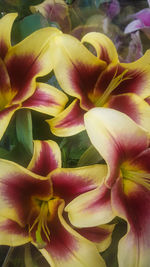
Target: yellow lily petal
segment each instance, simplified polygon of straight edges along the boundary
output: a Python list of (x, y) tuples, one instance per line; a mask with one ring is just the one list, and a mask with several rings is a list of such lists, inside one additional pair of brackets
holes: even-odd
[[(57, 79), (60, 85), (65, 92), (72, 96), (76, 97), (81, 100), (81, 106), (86, 109), (91, 107), (91, 103), (88, 99), (88, 93), (93, 89), (96, 82), (100, 74), (104, 69), (106, 67), (106, 63), (104, 61), (100, 60), (96, 57), (78, 40), (75, 37), (65, 34), (55, 36), (50, 44), (51, 51), (54, 70)], [(61, 59), (61, 65), (60, 62), (60, 57)]]
[(50, 115), (55, 116), (61, 112), (64, 108), (68, 100), (68, 97), (62, 92), (56, 88), (50, 85), (42, 83), (36, 83), (36, 87), (37, 85), (35, 92), (30, 98), (23, 102), (22, 107), (25, 108), (29, 108), (36, 111)]
[(8, 50), (11, 46), (11, 31), (13, 23), (17, 16), (17, 13), (11, 13), (4, 16), (4, 17), (0, 19), (0, 56), (3, 60)]
[(0, 135), (0, 139), (1, 139), (11, 119), (15, 111), (19, 109), (20, 107), (19, 103), (18, 105), (14, 105), (10, 107), (3, 109), (5, 110), (0, 111), (0, 120), (1, 126)]
[(150, 191), (143, 186), (127, 179), (123, 179), (123, 180), (119, 178), (116, 182), (112, 189), (112, 206), (114, 211), (116, 215), (126, 220), (128, 224), (128, 228), (127, 233), (119, 242), (118, 249), (118, 258), (119, 266), (124, 267), (128, 266), (129, 267), (144, 267), (149, 266), (150, 258), (149, 248), (150, 246), (150, 230), (149, 226), (150, 216)]
[(27, 37), (22, 41), (11, 48), (8, 52), (5, 58), (5, 62), (11, 82), (12, 90), (16, 92), (16, 96), (14, 98), (12, 102), (13, 104), (18, 102), (23, 101), (30, 97), (34, 92), (36, 88), (36, 84), (35, 81), (36, 77), (45, 75), (49, 73), (52, 69), (51, 53), (49, 48), (49, 44), (53, 35), (61, 34), (59, 30), (55, 28), (50, 27), (48, 28), (44, 28), (37, 31), (33, 33)]
[(88, 33), (83, 37), (81, 41), (82, 43), (86, 42), (89, 43), (95, 48), (97, 55), (98, 58), (104, 61), (108, 64), (113, 63), (113, 64), (117, 64), (119, 62), (118, 55), (116, 48), (112, 41), (104, 34), (97, 32), (91, 32), (89, 33)]
[(94, 164), (96, 165), (85, 166), (87, 167), (71, 168), (62, 168), (54, 170), (51, 174), (51, 178), (53, 185), (54, 195), (59, 195), (60, 198), (64, 199), (66, 204), (67, 204), (78, 196), (84, 193), (92, 190), (96, 188), (100, 185), (107, 174), (107, 167), (106, 165)]
[(149, 104), (140, 97), (138, 95), (131, 93), (127, 93), (129, 94), (112, 95), (108, 101), (104, 106), (104, 107), (108, 107), (117, 110), (126, 114), (132, 119), (139, 125), (146, 129), (149, 133), (150, 131), (150, 108)]
[(45, 121), (49, 122), (48, 123), (53, 134), (57, 135), (58, 136), (70, 136), (78, 133), (84, 130), (85, 129), (84, 125), (83, 116), (85, 112), (85, 111), (80, 108), (79, 102), (78, 100), (74, 100), (68, 107), (54, 118)]
[(104, 225), (100, 225), (96, 227), (79, 228), (75, 228), (76, 231), (83, 236), (94, 243), (96, 246), (99, 252), (102, 252), (108, 248), (111, 243), (112, 239), (112, 233), (114, 229), (115, 225), (114, 224), (110, 225), (106, 224)]
[(33, 172), (37, 174), (42, 176), (46, 176), (53, 170), (61, 167), (61, 152), (57, 143), (51, 140), (47, 141), (40, 141), (36, 140), (35, 142), (34, 140), (34, 149), (33, 156), (27, 168)]
[(120, 67), (121, 66), (126, 69), (128, 69), (128, 71), (129, 75), (134, 76), (135, 84), (134, 82), (135, 89), (135, 93), (136, 93), (144, 99), (145, 98), (149, 96), (150, 96), (150, 89), (149, 91), (150, 85), (150, 74), (149, 76), (150, 70), (150, 63), (149, 65), (150, 59), (150, 49), (146, 51), (146, 53), (141, 58), (136, 61), (129, 63), (120, 63)]
[(108, 165), (108, 175), (106, 179), (106, 183), (110, 188), (114, 182), (119, 174), (119, 169), (122, 162), (132, 158), (147, 148), (149, 141), (147, 132), (139, 126), (125, 114), (113, 109), (105, 108), (94, 108), (85, 114), (85, 127), (90, 138), (92, 143), (106, 161)]
[(91, 227), (96, 226), (110, 222), (115, 216), (115, 215), (112, 210), (111, 203), (111, 193), (110, 189), (107, 188), (104, 183), (97, 188), (85, 193), (80, 195), (69, 203), (65, 208), (65, 211), (68, 212), (68, 216), (71, 223), (75, 226), (80, 228), (85, 227)]
[[(58, 211), (58, 215), (59, 225), (57, 222), (56, 227), (59, 226), (59, 227), (59, 231), (55, 237), (55, 241), (53, 238), (47, 247), (43, 249), (40, 250), (43, 255), (47, 260), (52, 267), (58, 267), (63, 266), (68, 267), (72, 266), (73, 267), (81, 267), (85, 266), (90, 267), (92, 266), (97, 267), (106, 267), (105, 263), (101, 256), (100, 256), (96, 247), (94, 244), (80, 235), (75, 231), (67, 224), (62, 216), (63, 209), (64, 207), (64, 203), (63, 203), (59, 206)], [(61, 243), (60, 245), (60, 241), (61, 239)]]
[(0, 238), (0, 243), (1, 245), (14, 246), (18, 246), (23, 245), (31, 241), (31, 239), (28, 234), (25, 228), (20, 226), (19, 224), (14, 221), (11, 220), (0, 216), (0, 233), (1, 231)]
[(48, 179), (44, 177), (35, 174), (13, 162), (1, 159), (0, 160), (0, 170), (1, 168), (0, 177), (0, 196), (1, 194), (0, 203), (0, 216), (7, 218), (16, 222), (21, 226), (25, 228), (26, 222), (27, 224), (29, 214), (30, 206), (32, 206), (31, 201), (31, 197), (33, 196), (40, 199), (48, 200), (51, 193), (51, 186)]

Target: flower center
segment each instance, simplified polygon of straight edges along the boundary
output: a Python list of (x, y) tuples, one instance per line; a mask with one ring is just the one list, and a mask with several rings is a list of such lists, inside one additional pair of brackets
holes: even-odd
[(126, 80), (131, 79), (131, 77), (130, 76), (126, 77), (124, 77), (125, 75), (128, 71), (129, 70), (124, 70), (121, 74), (116, 77), (117, 73), (117, 69), (113, 77), (108, 86), (104, 92), (96, 102), (95, 105), (98, 107), (100, 107), (104, 105), (112, 92), (118, 87), (120, 83)]
[(129, 170), (122, 168), (121, 169), (122, 175), (124, 179), (127, 179), (136, 183), (139, 184), (143, 185), (145, 187), (150, 190), (150, 173), (143, 172), (139, 170)]
[(10, 89), (4, 92), (2, 91), (0, 91), (0, 111), (4, 109), (5, 108), (9, 107), (10, 104), (12, 100), (16, 94), (16, 92), (14, 92)]
[(35, 236), (36, 242), (39, 248), (41, 248), (45, 247), (46, 243), (44, 241), (42, 237), (42, 230), (47, 240), (50, 241), (50, 231), (47, 224), (49, 217), (50, 219), (50, 214), (48, 205), (48, 201), (40, 201), (38, 200), (40, 206), (40, 210), (39, 214), (34, 221), (32, 225), (29, 229), (29, 234), (30, 234), (34, 227), (37, 226), (36, 233), (35, 231)]

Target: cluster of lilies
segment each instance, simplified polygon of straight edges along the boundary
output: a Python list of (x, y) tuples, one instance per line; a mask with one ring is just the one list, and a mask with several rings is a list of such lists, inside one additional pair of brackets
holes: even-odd
[[(115, 225), (112, 220), (117, 217), (121, 218), (127, 222), (127, 232), (120, 240), (118, 246), (118, 267), (149, 267), (150, 257), (150, 152), (149, 144), (150, 138), (150, 49), (138, 60), (131, 63), (120, 63), (116, 49), (111, 40), (103, 34), (96, 32), (87, 33), (81, 41), (53, 27), (48, 27), (36, 31), (17, 44), (11, 45), (10, 36), (13, 23), (17, 15), (11, 12), (0, 19), (0, 137), (2, 138), (11, 119), (15, 112), (24, 109), (29, 109), (53, 116), (53, 118), (47, 120), (51, 131), (55, 136), (66, 137), (77, 134), (84, 130), (87, 132), (92, 144), (103, 158), (103, 163), (73, 168), (62, 168), (61, 152), (57, 143), (53, 140), (35, 140), (33, 156), (27, 168), (8, 160), (0, 159), (0, 244), (14, 247), (31, 242), (42, 254), (52, 267), (81, 267), (85, 266), (106, 267), (106, 264), (100, 253), (108, 248), (111, 242), (111, 238)], [(42, 77), (53, 71), (62, 91), (48, 84), (37, 81), (37, 77)], [(72, 102), (68, 102), (68, 96), (71, 96)]]

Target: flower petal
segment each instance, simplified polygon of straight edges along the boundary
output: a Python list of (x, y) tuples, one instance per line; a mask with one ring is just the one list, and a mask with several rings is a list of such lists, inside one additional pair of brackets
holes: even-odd
[(124, 31), (125, 35), (126, 34), (139, 30), (144, 28), (144, 25), (141, 20), (137, 19), (138, 20), (135, 20), (129, 23), (126, 27)]
[(131, 92), (135, 93), (142, 97), (143, 99), (149, 96), (150, 96), (150, 90), (149, 92), (150, 82), (149, 76), (150, 70), (150, 64), (149, 66), (150, 58), (150, 49), (145, 52), (145, 53), (141, 58), (133, 62), (129, 63), (120, 63), (120, 67), (124, 69), (127, 69), (128, 71), (126, 75), (131, 79), (123, 81), (120, 85), (120, 89), (119, 87), (117, 88), (118, 92), (126, 93)]
[(53, 170), (57, 168), (61, 167), (61, 153), (59, 147), (56, 142), (52, 141), (53, 140), (45, 141), (40, 141), (36, 140), (35, 142), (34, 140), (34, 149), (33, 156), (27, 168), (33, 172), (37, 174), (42, 176), (46, 176)]
[(33, 197), (38, 198), (42, 200), (48, 200), (50, 196), (51, 192), (51, 185), (48, 179), (37, 175), (22, 167), (15, 163), (6, 160), (0, 159), (0, 196), (1, 194), (0, 203), (0, 216), (7, 218), (14, 221), (18, 222), (22, 227), (26, 225), (28, 221), (28, 217), (30, 213), (30, 209), (32, 205)]
[(98, 226), (109, 222), (115, 217), (112, 210), (111, 203), (111, 198), (110, 200), (111, 193), (110, 189), (107, 188), (104, 183), (102, 185), (95, 189), (89, 192), (85, 193), (81, 195), (76, 198), (66, 206), (65, 211), (68, 212), (68, 216), (71, 223), (72, 224), (76, 227), (80, 228), (84, 227), (89, 227)]
[[(145, 53), (145, 55), (136, 61), (131, 63), (121, 63), (114, 65), (115, 64), (110, 64), (98, 79), (93, 92), (92, 91), (93, 96), (95, 95), (95, 102), (104, 95), (103, 94), (107, 92), (109, 87), (110, 92), (108, 95), (105, 102), (107, 101), (109, 96), (111, 95), (115, 95), (129, 93), (134, 93), (138, 95), (143, 98), (144, 98), (150, 95), (149, 89), (150, 83), (149, 75), (150, 69), (149, 64), (147, 59), (149, 59), (150, 61), (150, 50)], [(115, 85), (115, 80), (117, 81), (118, 79), (118, 84)], [(98, 106), (96, 102), (95, 105), (97, 105)], [(112, 92), (111, 90), (112, 87)], [(103, 102), (101, 105), (102, 106)]]
[(53, 185), (54, 195), (58, 195), (61, 198), (65, 200), (65, 203), (68, 203), (79, 195), (83, 193), (87, 192), (95, 188), (100, 185), (107, 173), (107, 169), (106, 165), (92, 165), (90, 166), (83, 167), (77, 168), (66, 168), (58, 169), (54, 171), (51, 173), (51, 177)]
[(113, 63), (113, 64), (117, 64), (119, 60), (118, 57), (117, 51), (115, 46), (111, 40), (105, 35), (101, 33), (96, 32), (92, 32), (87, 34), (82, 38), (81, 42), (86, 42), (91, 44), (95, 48), (97, 55), (98, 58), (104, 61), (108, 64)]
[[(51, 50), (53, 59), (53, 65), (55, 74), (58, 81), (63, 90), (70, 95), (76, 97), (81, 100), (81, 105), (84, 109), (88, 109), (89, 107), (93, 106), (92, 102), (88, 98), (88, 93), (92, 91), (97, 80), (99, 76), (102, 71), (106, 66), (105, 62), (97, 58), (78, 40), (74, 37), (70, 35), (65, 34), (59, 35), (53, 38), (53, 40), (50, 45)], [(61, 65), (60, 62), (60, 57), (61, 59)]]
[(15, 246), (17, 246), (25, 244), (31, 241), (31, 239), (28, 235), (28, 232), (26, 228), (22, 227), (17, 223), (9, 219), (4, 218), (6, 217), (1, 217), (0, 215), (0, 233), (1, 231), (0, 238), (0, 245)]
[(138, 19), (142, 22), (144, 26), (148, 26), (149, 28), (150, 24), (150, 8), (146, 8), (142, 9), (142, 10), (138, 12), (133, 15), (136, 19)]
[(85, 114), (85, 127), (90, 138), (92, 143), (106, 161), (108, 165), (108, 175), (106, 179), (106, 182), (109, 187), (111, 187), (119, 173), (120, 164), (124, 161), (131, 159), (144, 150), (148, 147), (148, 135), (146, 131), (138, 126), (134, 121), (130, 119), (127, 115), (115, 110), (107, 108), (94, 108)]
[(20, 107), (19, 103), (18, 105), (14, 105), (10, 107), (3, 109), (5, 110), (0, 111), (0, 121), (1, 125), (0, 134), (0, 139), (1, 139), (11, 119), (15, 111), (20, 108)]
[(58, 214), (51, 222), (51, 239), (50, 241), (45, 248), (40, 250), (43, 255), (47, 260), (51, 266), (59, 267), (62, 266), (71, 267), (69, 266), (76, 267), (81, 267), (85, 266), (89, 267), (93, 266), (96, 267), (100, 267), (98, 266), (104, 267), (106, 266), (101, 256), (100, 256), (96, 247), (93, 243), (81, 236), (70, 227), (65, 221), (62, 216), (63, 209), (64, 207), (64, 203), (62, 203), (58, 208)]
[(114, 96), (111, 96), (107, 103), (106, 102), (105, 107), (108, 107), (122, 112), (129, 116), (132, 119), (138, 124), (150, 132), (150, 107), (142, 98), (135, 94), (129, 93), (127, 94), (118, 95)]
[(149, 226), (150, 216), (150, 195), (149, 191), (144, 187), (133, 182), (129, 180), (125, 179), (124, 180), (118, 179), (112, 189), (112, 206), (115, 211), (116, 215), (121, 217), (126, 220), (127, 220), (128, 224), (128, 231), (126, 235), (120, 240), (118, 250), (118, 259), (120, 267), (127, 267), (125, 266), (134, 267), (144, 267), (149, 265), (150, 259), (149, 249), (150, 245), (150, 230)]
[(13, 100), (13, 103), (17, 103), (21, 101), (25, 100), (31, 96), (34, 92), (36, 88), (35, 79), (38, 76), (42, 76), (48, 74), (52, 69), (51, 58), (49, 46), (49, 42), (51, 41), (52, 36), (56, 34), (60, 34), (60, 31), (55, 28), (50, 27), (48, 28), (44, 28), (37, 31), (33, 33), (29, 36), (13, 47), (8, 51), (5, 61), (10, 78), (11, 82), (12, 89), (17, 93)]
[(11, 35), (11, 31), (13, 23), (17, 16), (17, 13), (9, 13), (11, 14), (7, 14), (2, 18), (0, 20), (0, 56), (3, 60), (8, 50), (11, 46), (11, 42), (10, 39)]
[(84, 124), (84, 118), (83, 118), (85, 111), (80, 108), (79, 102), (78, 100), (74, 100), (68, 107), (54, 118), (50, 119), (51, 120), (46, 120), (48, 123), (53, 134), (57, 135), (58, 136), (70, 136), (78, 133), (84, 130), (85, 129)]
[(55, 22), (58, 23), (61, 28), (63, 32), (69, 32), (71, 27), (70, 19), (68, 11), (68, 7), (64, 0), (54, 0), (56, 1), (50, 0), (46, 0), (41, 3), (41, 4), (34, 6), (30, 6), (30, 8), (31, 12), (35, 13), (36, 12), (40, 12), (45, 18), (51, 22)]
[(113, 230), (115, 225), (101, 225), (96, 227), (80, 228), (75, 228), (75, 229), (78, 233), (86, 238), (92, 242), (94, 242), (97, 247), (99, 252), (101, 252), (107, 249), (109, 246), (111, 242), (111, 238)]
[(63, 110), (68, 100), (67, 96), (62, 92), (56, 88), (47, 84), (41, 83), (37, 83), (35, 93), (28, 99), (24, 102), (23, 101), (22, 107), (24, 108), (28, 108), (50, 115), (55, 116)]

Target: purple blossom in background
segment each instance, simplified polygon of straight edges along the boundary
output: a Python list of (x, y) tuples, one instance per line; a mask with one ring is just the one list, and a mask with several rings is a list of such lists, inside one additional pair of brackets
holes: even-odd
[(124, 32), (126, 34), (139, 30), (141, 30), (146, 34), (149, 39), (150, 39), (150, 0), (146, 1), (148, 2), (149, 8), (146, 8), (136, 13), (129, 16), (129, 18), (135, 19), (127, 25)]
[(119, 15), (120, 9), (120, 5), (118, 1), (119, 0), (112, 0), (111, 2), (106, 4), (108, 6), (107, 9), (106, 13), (109, 18), (111, 19), (117, 15), (118, 13)]

